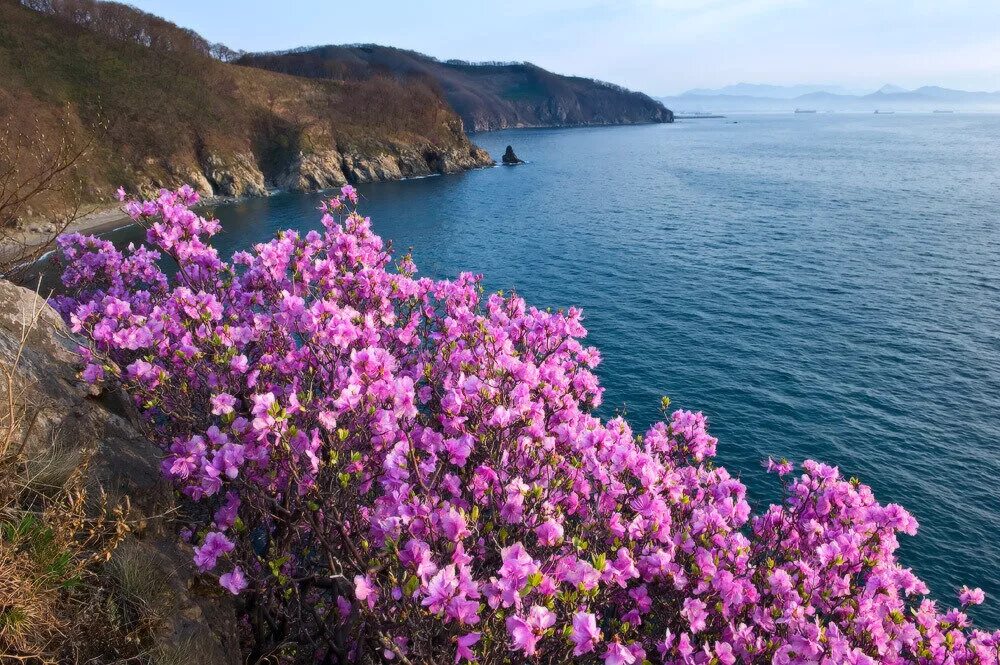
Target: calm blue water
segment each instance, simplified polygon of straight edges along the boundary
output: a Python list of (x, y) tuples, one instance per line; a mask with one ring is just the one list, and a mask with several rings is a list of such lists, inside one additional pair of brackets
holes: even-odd
[[(528, 165), (362, 187), (363, 209), (374, 218), (377, 231), (403, 249), (411, 247), (422, 274), (445, 278), (465, 269), (485, 273), (490, 288), (514, 288), (535, 305), (584, 307), (592, 342), (604, 353), (600, 374), (607, 389), (605, 415), (624, 410), (638, 429), (656, 418), (660, 395), (669, 395), (676, 406), (704, 410), (720, 440), (720, 461), (742, 476), (758, 502), (774, 497), (774, 478), (763, 475), (758, 462), (767, 455), (822, 459), (871, 484), (882, 501), (905, 504), (922, 524), (917, 538), (904, 538), (903, 556), (944, 600), (962, 583), (983, 587), (993, 597), (977, 615), (988, 627), (1000, 624), (1000, 306), (1000, 115), (894, 115), (738, 116), (738, 125), (719, 119), (640, 127), (515, 131), (475, 136), (497, 159), (509, 142)], [(226, 230), (220, 242), (228, 252), (267, 238), (277, 229), (317, 227), (316, 196), (283, 195), (215, 210)], [(124, 241), (137, 236), (135, 229), (113, 234)]]

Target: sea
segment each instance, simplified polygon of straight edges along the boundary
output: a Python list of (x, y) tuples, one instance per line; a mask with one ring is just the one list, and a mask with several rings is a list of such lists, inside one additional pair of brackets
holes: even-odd
[[(398, 251), (411, 251), (422, 275), (445, 279), (465, 270), (484, 274), (486, 288), (514, 290), (538, 307), (582, 306), (590, 341), (604, 356), (598, 373), (606, 389), (602, 416), (624, 415), (639, 432), (660, 417), (660, 397), (669, 396), (676, 407), (704, 411), (719, 442), (718, 461), (746, 483), (758, 509), (779, 497), (778, 481), (760, 467), (766, 456), (822, 460), (871, 485), (880, 501), (902, 503), (921, 523), (917, 537), (902, 536), (900, 555), (947, 605), (961, 584), (983, 587), (989, 599), (973, 616), (985, 628), (1000, 628), (1000, 116), (980, 114), (893, 114), (743, 115), (628, 127), (513, 130), (472, 136), (498, 160), (508, 144), (526, 164), (360, 187), (362, 210)], [(216, 243), (226, 255), (272, 236), (278, 230), (319, 228), (318, 196), (288, 193), (214, 208), (224, 228)], [(108, 235), (122, 244), (143, 239), (135, 226)]]

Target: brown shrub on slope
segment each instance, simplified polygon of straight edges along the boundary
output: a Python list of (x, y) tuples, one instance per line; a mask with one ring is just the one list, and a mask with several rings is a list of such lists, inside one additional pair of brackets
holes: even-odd
[[(120, 5), (79, 1), (30, 0), (46, 13), (6, 0), (0, 2), (0, 122), (30, 115), (56, 141), (67, 113), (82, 141), (93, 140), (92, 156), (81, 175), (87, 199), (106, 200), (117, 185), (145, 191), (189, 181), (204, 192), (227, 195), (261, 194), (269, 183), (303, 189), (351, 180), (379, 179), (467, 168), (490, 163), (489, 157), (473, 146), (462, 132), (460, 120), (431, 85), (388, 77), (346, 82), (310, 80), (220, 62), (206, 55), (207, 42), (176, 26)], [(49, 207), (74, 203), (64, 200), (43, 202)], [(131, 23), (122, 18), (135, 12)]]

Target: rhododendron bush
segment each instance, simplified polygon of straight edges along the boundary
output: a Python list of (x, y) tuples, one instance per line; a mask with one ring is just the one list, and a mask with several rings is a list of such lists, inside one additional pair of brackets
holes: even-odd
[(418, 278), (408, 256), (398, 261), (354, 207), (358, 195), (349, 187), (323, 205), (321, 230), (283, 233), (224, 262), (209, 242), (221, 226), (189, 210), (198, 198), (189, 188), (126, 204), (127, 213), (148, 227), (148, 246), (119, 250), (105, 240), (71, 234), (60, 241), (67, 294), (55, 303), (74, 331), (86, 338), (84, 377), (119, 384), (131, 396), (149, 433), (164, 449), (163, 470), (188, 498), (194, 561), (204, 574), (246, 602), (248, 646), (290, 661), (320, 662), (639, 663), (996, 663), (1000, 635), (975, 630), (963, 610), (983, 599), (979, 589), (964, 589), (955, 610), (937, 606), (920, 580), (896, 560), (897, 533), (915, 534), (916, 522), (901, 506), (878, 504), (869, 488), (818, 462), (806, 461), (797, 474), (787, 462), (768, 463), (784, 486), (784, 501), (752, 516), (744, 485), (713, 461), (716, 445), (701, 414), (680, 410), (639, 436), (620, 418), (603, 421), (591, 413), (601, 402), (597, 350), (584, 346), (580, 311), (538, 311), (514, 295), (483, 295), (478, 277), (464, 273), (452, 282)]

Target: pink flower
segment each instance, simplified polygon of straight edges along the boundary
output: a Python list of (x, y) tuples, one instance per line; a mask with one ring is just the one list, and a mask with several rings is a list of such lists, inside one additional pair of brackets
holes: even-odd
[(506, 626), (511, 638), (513, 648), (523, 652), (528, 656), (536, 654), (536, 646), (545, 630), (553, 625), (555, 621), (555, 614), (546, 608), (537, 605), (530, 608), (527, 620), (515, 615), (507, 619)]
[(88, 363), (82, 373), (82, 379), (88, 383), (96, 383), (104, 379), (105, 373), (103, 368), (101, 365), (94, 363)]
[(467, 527), (467, 523), (465, 517), (453, 508), (442, 514), (440, 521), (441, 527), (444, 534), (449, 540), (458, 541), (472, 534)]
[(228, 492), (226, 495), (226, 501), (216, 512), (213, 520), (216, 527), (223, 530), (227, 529), (235, 523), (241, 503), (239, 496), (234, 492)]
[(980, 588), (971, 588), (967, 586), (963, 586), (959, 594), (959, 599), (962, 605), (981, 605), (985, 600), (985, 592)]
[(456, 639), (457, 649), (454, 663), (458, 663), (463, 660), (471, 662), (476, 660), (475, 654), (470, 647), (479, 642), (481, 635), (478, 631), (460, 636)]
[(595, 614), (587, 612), (577, 612), (573, 617), (572, 625), (573, 631), (570, 638), (575, 646), (573, 653), (576, 657), (594, 650), (596, 643), (602, 639), (602, 635), (597, 626)]
[(536, 651), (536, 645), (539, 638), (534, 633), (527, 621), (515, 615), (507, 618), (506, 623), (506, 627), (511, 639), (512, 648), (516, 650), (521, 651), (528, 656), (534, 655)]
[(378, 598), (378, 589), (372, 583), (368, 576), (355, 575), (354, 579), (355, 587), (355, 597), (360, 601), (367, 603), (369, 608), (373, 610)]
[(627, 648), (616, 641), (610, 643), (607, 650), (603, 655), (604, 661), (604, 665), (631, 665), (636, 662), (636, 656)]
[(794, 470), (794, 465), (790, 462), (786, 460), (775, 461), (770, 457), (768, 457), (764, 465), (766, 469), (769, 473), (774, 473), (780, 476), (786, 475)]
[(226, 393), (222, 393), (211, 397), (211, 403), (212, 407), (211, 411), (213, 415), (222, 415), (231, 413), (234, 411), (234, 407), (237, 401), (235, 397)]
[(448, 453), (450, 462), (458, 466), (464, 466), (473, 448), (474, 438), (469, 435), (462, 435), (461, 437), (445, 439), (444, 443), (445, 449)]
[(688, 598), (683, 601), (683, 608), (680, 614), (687, 619), (691, 627), (691, 633), (697, 633), (705, 629), (708, 613), (706, 610), (706, 604), (700, 600), (693, 598)]
[(540, 633), (554, 624), (556, 618), (555, 614), (548, 609), (542, 606), (535, 605), (530, 608), (529, 613), (529, 623), (536, 632)]
[(246, 373), (249, 366), (247, 357), (241, 353), (240, 355), (234, 356), (230, 362), (230, 367), (233, 372), (240, 374)]
[(216, 566), (218, 558), (234, 549), (234, 545), (222, 532), (209, 532), (206, 536), (201, 546), (194, 549), (195, 554), (194, 561), (200, 570), (205, 571), (213, 569)]
[(443, 611), (446, 605), (458, 589), (458, 580), (455, 573), (455, 565), (449, 565), (436, 573), (431, 579), (427, 586), (427, 594), (421, 603), (433, 613), (439, 613)]
[(717, 659), (721, 665), (734, 665), (736, 662), (736, 657), (731, 644), (717, 641), (715, 644), (715, 651)]
[(499, 572), (503, 580), (509, 584), (512, 589), (519, 590), (527, 580), (528, 576), (537, 570), (537, 564), (521, 543), (516, 543), (501, 550), (501, 556), (502, 564)]
[(539, 544), (549, 546), (558, 544), (562, 540), (564, 531), (562, 525), (552, 519), (550, 519), (535, 528), (535, 533), (538, 538)]
[(220, 585), (231, 593), (237, 595), (247, 587), (247, 581), (241, 568), (238, 566), (230, 572), (221, 575), (219, 581)]

